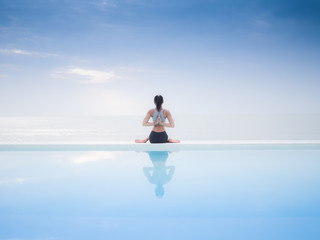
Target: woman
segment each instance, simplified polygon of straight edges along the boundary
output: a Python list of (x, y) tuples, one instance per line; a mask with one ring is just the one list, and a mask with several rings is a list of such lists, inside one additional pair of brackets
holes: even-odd
[[(167, 110), (162, 108), (163, 101), (163, 97), (160, 95), (158, 95), (154, 97), (154, 103), (157, 107), (154, 109), (149, 110), (146, 116), (143, 121), (143, 126), (153, 126), (152, 132), (150, 134), (148, 138), (144, 139), (138, 139), (134, 141), (137, 143), (146, 143), (149, 139), (151, 143), (164, 143), (168, 142), (173, 143), (179, 143), (180, 141), (178, 140), (168, 139), (168, 136), (165, 130), (165, 127), (171, 127), (173, 128), (175, 126), (174, 121), (172, 117), (170, 112)], [(153, 118), (153, 122), (149, 122), (149, 118)], [(165, 123), (166, 119), (168, 119), (169, 123)]]

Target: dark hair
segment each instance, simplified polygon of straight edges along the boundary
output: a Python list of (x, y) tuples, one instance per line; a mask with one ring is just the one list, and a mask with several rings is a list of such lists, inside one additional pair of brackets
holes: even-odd
[(154, 97), (154, 101), (156, 105), (157, 110), (160, 111), (161, 106), (163, 102), (163, 97), (161, 95), (157, 95)]

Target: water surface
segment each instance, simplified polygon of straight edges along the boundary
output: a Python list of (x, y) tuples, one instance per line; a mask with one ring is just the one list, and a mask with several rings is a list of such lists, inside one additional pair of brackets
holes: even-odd
[(148, 152), (90, 151), (61, 152), (49, 151), (0, 151), (0, 239), (226, 239), (320, 239), (320, 178), (319, 174), (320, 164), (320, 150), (271, 150), (232, 150), (224, 149), (211, 151)]

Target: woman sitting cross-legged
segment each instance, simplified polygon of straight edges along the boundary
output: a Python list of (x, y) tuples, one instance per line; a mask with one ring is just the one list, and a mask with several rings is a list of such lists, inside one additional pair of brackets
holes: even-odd
[[(170, 138), (168, 138), (168, 136), (165, 130), (165, 127), (172, 127), (172, 129), (175, 125), (174, 121), (171, 115), (170, 111), (162, 108), (163, 101), (163, 97), (160, 95), (158, 95), (154, 97), (154, 103), (157, 107), (154, 109), (149, 110), (143, 121), (143, 126), (153, 126), (153, 128), (149, 136), (145, 139), (136, 139), (135, 142), (138, 143), (146, 143), (149, 139), (150, 143), (167, 143), (165, 142), (174, 143), (178, 143), (181, 141), (179, 140), (174, 140)], [(149, 122), (150, 117), (154, 121), (150, 122)], [(168, 119), (168, 123), (166, 123), (166, 119)]]

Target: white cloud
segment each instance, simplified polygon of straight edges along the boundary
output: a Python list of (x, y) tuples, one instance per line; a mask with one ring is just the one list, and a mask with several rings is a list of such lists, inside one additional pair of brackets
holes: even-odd
[(112, 7), (116, 7), (115, 1), (113, 0), (98, 0), (100, 1), (91, 2), (91, 4), (95, 5), (97, 8), (103, 11), (104, 10), (107, 8)]
[(115, 6), (115, 4), (113, 0), (103, 0), (102, 1), (101, 0), (99, 4), (101, 5), (108, 6)]
[(14, 183), (22, 184), (26, 182), (27, 181), (31, 180), (31, 178), (14, 178), (16, 179), (12, 179), (0, 180), (0, 187), (1, 185), (10, 184), (16, 184)]
[(32, 53), (31, 52), (23, 51), (25, 50), (15, 49), (0, 49), (0, 53), (14, 54), (27, 55), (32, 55)]
[(100, 83), (109, 82), (110, 80), (119, 78), (119, 76), (116, 76), (114, 72), (112, 71), (101, 71), (89, 69), (85, 69), (76, 67), (71, 67), (69, 68), (55, 71), (52, 75), (52, 77), (66, 79), (72, 79), (77, 81), (81, 83), (90, 84), (96, 84)]
[(5, 54), (13, 54), (29, 56), (46, 57), (56, 57), (59, 55), (50, 53), (37, 52), (27, 51), (19, 49), (0, 49), (0, 53)]

